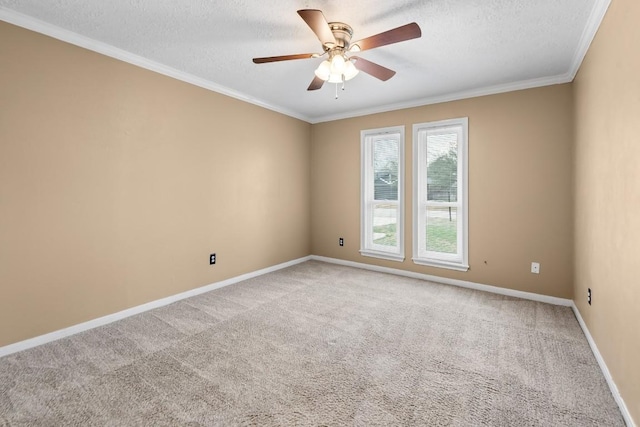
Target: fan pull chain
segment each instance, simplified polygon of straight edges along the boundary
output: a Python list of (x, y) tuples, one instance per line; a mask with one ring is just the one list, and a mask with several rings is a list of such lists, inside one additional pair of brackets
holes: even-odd
[[(338, 83), (336, 83), (335, 86), (335, 99), (338, 99)], [(344, 74), (342, 77), (342, 83), (341, 90), (344, 91), (345, 89), (345, 83)]]

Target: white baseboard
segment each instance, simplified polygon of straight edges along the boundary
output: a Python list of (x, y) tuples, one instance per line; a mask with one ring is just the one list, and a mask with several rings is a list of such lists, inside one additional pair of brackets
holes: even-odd
[(617, 387), (613, 379), (603, 358), (598, 349), (596, 344), (591, 335), (575, 303), (573, 301), (571, 306), (581, 328), (586, 337), (592, 351), (604, 376), (614, 398), (619, 407), (619, 408), (628, 427), (635, 427), (635, 424), (622, 397), (619, 392)]
[(253, 278), (311, 260), (315, 260), (335, 264), (430, 281), (483, 291), (551, 304), (571, 307), (585, 335), (595, 357), (626, 423), (630, 427), (636, 427), (603, 358), (598, 349), (578, 309), (573, 300), (554, 297), (471, 282), (412, 272), (404, 270), (390, 268), (321, 256), (311, 255), (217, 282), (181, 293), (147, 303), (43, 335), (5, 346), (0, 348), (0, 357), (31, 348), (117, 321), (152, 309), (160, 307), (194, 296)]
[(358, 268), (440, 283), (483, 291), (530, 300), (564, 306), (571, 307), (584, 333), (615, 400), (628, 427), (636, 427), (625, 404), (595, 343), (573, 300), (554, 297), (487, 285), (471, 282), (418, 273), (397, 269), (320, 256), (312, 255), (311, 259), (324, 262)]
[(111, 323), (149, 310), (160, 307), (194, 296), (256, 277), (301, 263), (310, 260), (310, 255), (302, 258), (297, 259), (238, 276), (214, 283), (164, 298), (153, 301), (118, 312), (39, 336), (2, 347), (0, 347), (0, 357), (41, 345), (91, 329)]
[(572, 300), (516, 290), (455, 279), (447, 278), (419, 273), (398, 269), (390, 268), (344, 260), (320, 256), (312, 255), (311, 259), (319, 261), (358, 268), (413, 278), (477, 290), (524, 299), (557, 305), (570, 307), (574, 304)]

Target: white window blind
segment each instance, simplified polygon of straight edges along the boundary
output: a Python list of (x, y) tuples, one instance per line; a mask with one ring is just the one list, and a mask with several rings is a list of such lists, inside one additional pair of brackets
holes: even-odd
[(404, 158), (404, 127), (394, 127), (361, 131), (361, 254), (364, 255), (400, 261), (404, 259), (403, 228), (403, 180)]
[(414, 173), (413, 222), (413, 262), (420, 264), (466, 271), (468, 267), (467, 174), (467, 134), (468, 122), (467, 118), (462, 118), (414, 125), (413, 132), (414, 149), (413, 154)]

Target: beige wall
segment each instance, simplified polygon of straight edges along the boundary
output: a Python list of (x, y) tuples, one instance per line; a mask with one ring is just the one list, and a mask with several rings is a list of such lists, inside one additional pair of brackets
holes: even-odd
[[(0, 263), (0, 347), (170, 295), (310, 254), (309, 172), (311, 128), (309, 124), (0, 22)], [(218, 265), (209, 267), (208, 256), (211, 251), (218, 254)]]
[[(572, 89), (570, 85), (559, 85), (390, 112), (314, 125), (312, 129), (312, 254), (412, 271), (565, 298), (572, 297), (572, 107)], [(411, 260), (412, 246), (411, 232), (412, 222), (412, 124), (457, 117), (469, 117), (469, 272), (461, 272), (415, 265)], [(401, 263), (361, 256), (359, 252), (360, 216), (360, 130), (398, 125), (405, 125), (405, 261)], [(541, 262), (541, 274), (530, 274), (531, 261)], [(345, 237), (345, 247), (338, 246), (338, 237)]]
[[(311, 125), (0, 22), (0, 212), (0, 347), (183, 291), (310, 254), (379, 265), (566, 298), (574, 298), (636, 422), (640, 417), (640, 288), (633, 268), (640, 252), (640, 120), (640, 61), (638, 57), (640, 4), (632, 0), (614, 0), (574, 84), (528, 90)], [(465, 273), (413, 265), (411, 258), (411, 126), (415, 123), (469, 116), (470, 198), (470, 270)], [(359, 256), (360, 130), (404, 124), (406, 133), (405, 263), (385, 261)], [(529, 274), (530, 261), (541, 261), (541, 275)], [(210, 267), (206, 259), (211, 251), (218, 253), (218, 265)], [(592, 307), (584, 303), (587, 286), (595, 293)], [(338, 247), (338, 237), (346, 238), (346, 247)]]
[[(624, 400), (636, 423), (640, 422), (640, 281), (637, 270), (640, 259), (640, 58), (638, 54), (640, 45), (640, 3), (636, 0), (613, 0), (595, 39), (591, 46), (574, 83), (575, 95), (575, 200), (575, 301), (603, 357)], [(592, 289), (593, 301), (590, 307), (586, 302), (587, 287)]]

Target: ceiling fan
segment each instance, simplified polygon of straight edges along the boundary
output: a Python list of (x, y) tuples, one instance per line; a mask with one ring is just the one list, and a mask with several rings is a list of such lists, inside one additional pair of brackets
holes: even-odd
[(395, 71), (357, 56), (348, 56), (347, 54), (371, 49), (421, 37), (420, 27), (414, 22), (360, 40), (352, 43), (353, 29), (348, 25), (341, 22), (327, 22), (321, 10), (312, 9), (304, 9), (296, 11), (316, 35), (322, 44), (323, 52), (254, 58), (253, 62), (258, 64), (290, 60), (317, 58), (328, 54), (328, 59), (322, 62), (315, 71), (315, 76), (307, 90), (311, 91), (320, 89), (326, 81), (333, 83), (343, 83), (352, 78), (361, 71), (381, 80), (386, 81), (395, 75)]

